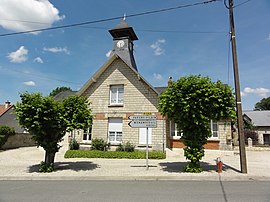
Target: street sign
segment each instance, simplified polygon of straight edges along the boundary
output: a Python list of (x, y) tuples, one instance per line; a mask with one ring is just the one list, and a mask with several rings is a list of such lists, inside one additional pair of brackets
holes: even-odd
[(138, 115), (134, 116), (129, 116), (128, 118), (131, 120), (156, 120), (156, 116), (151, 116), (141, 115)]
[(146, 167), (147, 171), (149, 169), (148, 162), (148, 128), (156, 128), (157, 126), (157, 120), (156, 116), (152, 115), (148, 112), (145, 112), (144, 115), (129, 116), (128, 119), (132, 120), (127, 124), (131, 127), (134, 128), (146, 128)]
[(157, 121), (155, 120), (133, 120), (127, 124), (129, 125), (129, 126), (133, 128), (156, 128), (157, 126)]

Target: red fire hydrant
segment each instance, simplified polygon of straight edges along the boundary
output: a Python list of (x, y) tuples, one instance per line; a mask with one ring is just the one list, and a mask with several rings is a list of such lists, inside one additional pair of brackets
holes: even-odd
[(217, 170), (218, 173), (221, 173), (222, 171), (223, 164), (219, 156), (216, 160)]

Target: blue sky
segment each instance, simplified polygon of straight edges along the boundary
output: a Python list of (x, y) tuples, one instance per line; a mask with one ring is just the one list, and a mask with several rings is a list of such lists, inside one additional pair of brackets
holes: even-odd
[[(232, 67), (231, 51), (229, 44), (229, 23), (228, 10), (224, 7), (223, 0), (203, 5), (195, 6), (159, 13), (134, 17), (127, 17), (128, 24), (133, 27), (139, 39), (135, 44), (135, 57), (138, 69), (142, 76), (154, 86), (166, 86), (168, 79), (171, 75), (175, 81), (182, 76), (197, 74), (210, 77), (213, 81), (220, 80), (234, 87), (234, 81)], [(106, 55), (112, 48), (112, 38), (108, 31), (116, 26), (120, 20), (113, 20), (105, 22), (63, 29), (7, 36), (0, 36), (0, 45), (1, 49), (0, 56), (0, 104), (8, 100), (14, 103), (20, 100), (19, 93), (26, 92), (41, 92), (47, 96), (55, 87), (67, 86), (77, 91), (108, 59)], [(113, 1), (109, 0), (92, 1), (86, 0), (67, 0), (63, 1), (55, 0), (0, 0), (0, 35), (3, 34), (65, 25), (82, 22), (99, 20), (166, 8), (202, 2), (206, 0), (172, 0), (168, 1), (160, 0), (117, 0)], [(235, 5), (239, 5), (234, 10), (238, 59), (243, 108), (244, 110), (253, 109), (255, 104), (263, 98), (270, 96), (269, 68), (270, 64), (270, 0), (234, 0)]]

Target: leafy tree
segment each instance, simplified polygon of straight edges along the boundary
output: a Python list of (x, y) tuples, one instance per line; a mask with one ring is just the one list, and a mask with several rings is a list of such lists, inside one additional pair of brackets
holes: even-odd
[(90, 126), (92, 122), (92, 117), (91, 112), (86, 102), (86, 98), (82, 97), (78, 97), (72, 96), (67, 98), (62, 102), (56, 101), (50, 96), (43, 97), (40, 93), (36, 93), (30, 94), (26, 92), (20, 95), (21, 99), (21, 103), (16, 103), (16, 113), (18, 117), (19, 123), (23, 127), (27, 128), (30, 133), (39, 146), (43, 147), (46, 152), (45, 155), (45, 160), (41, 166), (49, 169), (52, 164), (52, 167), (54, 163), (55, 153), (59, 151), (60, 147), (58, 143), (60, 142), (67, 131), (86, 128)]
[(0, 148), (4, 145), (10, 136), (15, 135), (15, 132), (14, 128), (12, 128), (6, 125), (0, 125)]
[(61, 92), (69, 90), (71, 91), (73, 90), (69, 87), (61, 86), (63, 87), (57, 87), (56, 89), (52, 90), (52, 92), (48, 95), (54, 97), (56, 95)]
[(200, 161), (204, 155), (204, 150), (203, 145), (207, 143), (207, 139), (211, 136), (211, 130), (209, 126), (210, 121), (231, 118), (235, 116), (234, 106), (235, 106), (232, 90), (228, 85), (224, 85), (221, 81), (212, 82), (209, 77), (203, 77), (195, 75), (180, 78), (179, 80), (170, 84), (168, 88), (160, 97), (159, 108), (162, 115), (166, 116), (177, 124), (178, 129), (183, 132), (182, 139), (186, 147), (184, 150), (184, 154), (191, 162), (183, 168), (187, 172), (201, 172)]
[(270, 110), (270, 97), (266, 98), (264, 98), (257, 103), (255, 105), (255, 109), (253, 109), (257, 111), (264, 110)]

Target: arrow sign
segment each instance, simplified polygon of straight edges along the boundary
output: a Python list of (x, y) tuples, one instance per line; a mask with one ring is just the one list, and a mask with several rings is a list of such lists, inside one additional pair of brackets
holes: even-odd
[(156, 116), (151, 116), (139, 115), (137, 116), (129, 116), (128, 119), (133, 120), (156, 120)]
[(155, 120), (133, 120), (127, 124), (129, 125), (129, 126), (133, 128), (156, 128), (157, 126), (157, 121)]

